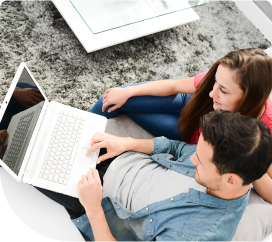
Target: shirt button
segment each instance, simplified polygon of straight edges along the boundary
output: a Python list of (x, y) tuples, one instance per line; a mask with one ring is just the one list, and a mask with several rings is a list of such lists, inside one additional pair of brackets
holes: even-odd
[(146, 211), (150, 210), (148, 209), (150, 208), (146, 208)]
[(172, 166), (173, 165), (169, 165), (170, 169)]
[(150, 223), (152, 223), (152, 221), (154, 220), (150, 219)]
[(187, 154), (184, 154), (185, 157)]
[(189, 170), (188, 172), (185, 173), (188, 174), (189, 174)]
[(117, 205), (117, 202), (114, 202), (115, 205)]
[(171, 198), (171, 201), (174, 201), (174, 198)]
[(80, 221), (81, 220), (77, 220), (78, 224)]
[(157, 158), (157, 162), (159, 159), (160, 158)]

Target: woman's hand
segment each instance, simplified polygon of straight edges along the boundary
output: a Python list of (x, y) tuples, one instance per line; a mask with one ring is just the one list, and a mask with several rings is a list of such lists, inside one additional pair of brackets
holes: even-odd
[(103, 97), (103, 101), (102, 112), (104, 112), (109, 105), (115, 105), (109, 109), (108, 112), (111, 112), (124, 105), (128, 99), (129, 98), (131, 97), (129, 90), (126, 88), (113, 88), (106, 90), (106, 91)]

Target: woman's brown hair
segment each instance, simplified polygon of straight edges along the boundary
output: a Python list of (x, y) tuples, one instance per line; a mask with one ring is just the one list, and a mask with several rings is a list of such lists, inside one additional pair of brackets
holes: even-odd
[(236, 75), (236, 80), (235, 80), (240, 87), (244, 94), (243, 98), (234, 111), (252, 117), (257, 118), (261, 115), (262, 108), (265, 104), (272, 89), (272, 58), (268, 56), (265, 52), (260, 49), (254, 48), (247, 49), (242, 49), (228, 53), (227, 55), (215, 62), (215, 63), (208, 72), (197, 87), (194, 93), (189, 101), (182, 111), (182, 114), (176, 127), (181, 130), (181, 140), (189, 142), (193, 134), (199, 127), (199, 121), (202, 116), (214, 110), (213, 107), (213, 100), (209, 97), (209, 93), (212, 91), (215, 80), (215, 76), (217, 69), (220, 64), (234, 71)]

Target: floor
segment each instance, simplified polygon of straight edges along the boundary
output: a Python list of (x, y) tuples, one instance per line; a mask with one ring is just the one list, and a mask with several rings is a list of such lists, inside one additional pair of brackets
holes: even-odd
[(265, 13), (268, 18), (272, 21), (272, 7), (271, 3), (270, 3), (267, 1), (254, 1), (255, 4)]
[(236, 4), (237, 6), (252, 23), (264, 36), (266, 39), (272, 43), (272, 31), (271, 33), (272, 25), (272, 0), (262, 1), (253, 0), (251, 1), (245, 1), (233, 0)]

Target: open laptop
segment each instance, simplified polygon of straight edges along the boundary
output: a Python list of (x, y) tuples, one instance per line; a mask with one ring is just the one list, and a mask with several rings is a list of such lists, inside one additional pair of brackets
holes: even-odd
[(86, 153), (91, 143), (91, 138), (95, 132), (104, 132), (107, 120), (105, 117), (87, 112), (55, 102), (49, 102), (44, 93), (25, 64), (21, 63), (12, 82), (3, 102), (0, 109), (0, 130), (6, 129), (8, 134), (2, 146), (3, 148), (0, 152), (0, 165), (14, 178), (18, 181), (26, 183), (49, 190), (75, 197), (78, 197), (78, 182), (90, 169), (95, 167), (99, 152), (99, 149), (87, 156)]

